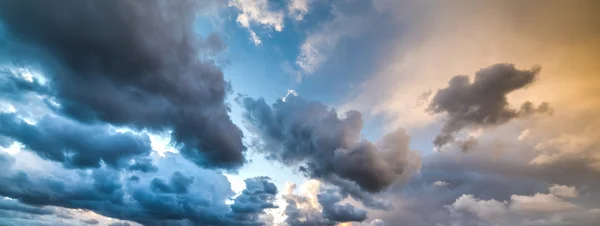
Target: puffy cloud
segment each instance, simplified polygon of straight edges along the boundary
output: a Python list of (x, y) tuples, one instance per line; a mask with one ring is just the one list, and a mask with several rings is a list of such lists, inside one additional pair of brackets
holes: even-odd
[[(437, 147), (441, 147), (454, 140), (455, 134), (462, 129), (467, 128), (498, 125), (503, 124), (515, 118), (521, 117), (537, 113), (547, 113), (550, 109), (547, 103), (543, 103), (538, 107), (534, 107), (531, 102), (527, 102), (522, 105), (520, 111), (510, 107), (507, 98), (508, 93), (524, 88), (534, 82), (541, 68), (536, 66), (529, 70), (517, 70), (513, 64), (496, 64), (477, 71), (473, 82), (471, 83), (468, 76), (460, 75), (452, 77), (448, 83), (448, 87), (438, 90), (433, 97), (427, 111), (434, 113), (445, 113), (446, 117), (442, 131), (435, 139), (434, 143)], [(464, 149), (468, 149), (466, 145)]]
[[(128, 2), (113, 3), (107, 2), (66, 0), (58, 4), (49, 4), (32, 1), (16, 1), (2, 2), (0, 6), (0, 19), (9, 38), (2, 43), (24, 67), (42, 71), (47, 78), (47, 84), (51, 92), (50, 98), (56, 102), (55, 110), (67, 116), (86, 123), (106, 122), (118, 126), (125, 126), (153, 131), (172, 131), (172, 140), (177, 143), (184, 155), (201, 166), (228, 168), (236, 168), (244, 164), (242, 133), (232, 122), (228, 115), (229, 109), (223, 102), (231, 87), (224, 79), (220, 68), (209, 60), (197, 59), (200, 54), (222, 48), (222, 44), (215, 35), (204, 39), (196, 37), (193, 27), (196, 12), (203, 6), (195, 1), (164, 2), (160, 1)], [(21, 90), (40, 92), (32, 87), (20, 86)]]
[(311, 102), (289, 94), (285, 101), (279, 100), (271, 106), (267, 105), (263, 99), (241, 98), (237, 99), (245, 109), (244, 118), (249, 130), (257, 134), (259, 147), (256, 149), (263, 151), (269, 158), (291, 166), (300, 165), (299, 169), (309, 177), (321, 179), (349, 190), (353, 184), (360, 186), (360, 190), (371, 192), (382, 191), (392, 184), (409, 178), (420, 166), (420, 159), (418, 154), (409, 148), (410, 139), (404, 130), (400, 129), (383, 137), (381, 141), (374, 143), (361, 138), (361, 131), (363, 124), (360, 112), (350, 111), (340, 117), (336, 111), (318, 102)]

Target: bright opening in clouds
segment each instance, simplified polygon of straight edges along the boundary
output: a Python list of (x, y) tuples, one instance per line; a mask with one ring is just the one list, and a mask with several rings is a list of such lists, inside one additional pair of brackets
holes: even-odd
[(91, 225), (114, 226), (160, 225), (239, 226), (595, 226), (600, 225), (600, 41), (600, 1), (434, 0), (182, 0), (108, 1), (86, 0), (0, 0), (0, 219), (0, 225)]

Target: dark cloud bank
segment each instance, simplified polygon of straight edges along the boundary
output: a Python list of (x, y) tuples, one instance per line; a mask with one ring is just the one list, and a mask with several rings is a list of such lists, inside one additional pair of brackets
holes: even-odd
[[(434, 143), (437, 147), (441, 147), (450, 142), (454, 141), (456, 133), (466, 128), (500, 125), (506, 123), (511, 120), (539, 113), (551, 113), (552, 110), (548, 103), (543, 103), (536, 107), (532, 102), (526, 102), (518, 109), (510, 108), (506, 95), (516, 90), (525, 88), (536, 80), (538, 75), (542, 67), (535, 66), (528, 70), (521, 70), (517, 69), (511, 64), (496, 64), (477, 71), (473, 82), (472, 83), (467, 75), (459, 75), (452, 77), (448, 83), (448, 87), (438, 90), (435, 94), (427, 110), (432, 114), (439, 113), (445, 113), (446, 115), (441, 133), (436, 138)], [(465, 148), (473, 143), (468, 140), (466, 144)]]
[[(85, 123), (106, 122), (119, 126), (127, 126), (154, 131), (172, 131), (172, 138), (179, 146), (184, 155), (201, 166), (235, 169), (244, 163), (242, 132), (232, 123), (228, 115), (229, 108), (223, 102), (230, 89), (219, 67), (209, 60), (199, 60), (201, 54), (223, 47), (217, 36), (211, 36), (205, 40), (196, 36), (193, 29), (194, 19), (201, 3), (197, 1), (122, 1), (116, 2), (100, 1), (63, 0), (52, 3), (25, 0), (21, 1), (1, 1), (0, 6), (0, 18), (6, 31), (13, 40), (6, 47), (10, 54), (22, 56), (23, 64), (36, 65), (48, 76), (51, 96), (61, 105), (55, 110), (66, 116)], [(21, 87), (21, 90), (39, 91), (33, 87)]]

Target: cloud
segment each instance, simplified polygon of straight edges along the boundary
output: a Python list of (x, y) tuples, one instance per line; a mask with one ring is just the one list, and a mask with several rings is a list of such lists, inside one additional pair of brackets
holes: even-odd
[(283, 30), (284, 26), (284, 12), (272, 10), (268, 0), (245, 1), (243, 0), (229, 0), (229, 6), (236, 8), (239, 12), (236, 20), (239, 25), (243, 27), (248, 29), (251, 35), (251, 39), (255, 45), (259, 45), (262, 42), (258, 36), (254, 31), (252, 27), (256, 25), (274, 29), (279, 32)]
[[(148, 156), (152, 150), (148, 136), (144, 133), (137, 135), (130, 132), (122, 133), (112, 131), (108, 126), (92, 125), (87, 125), (72, 121), (59, 117), (45, 116), (34, 125), (29, 124), (19, 118), (16, 114), (8, 113), (0, 113), (0, 135), (2, 135), (18, 141), (26, 147), (44, 158), (60, 162), (67, 167), (74, 168), (97, 168), (104, 164), (114, 168), (123, 168), (127, 167), (132, 159)], [(134, 166), (131, 170), (143, 170)], [(86, 137), (81, 135), (86, 133)]]
[(473, 82), (471, 83), (468, 76), (460, 75), (452, 77), (448, 83), (448, 87), (438, 90), (433, 97), (427, 111), (433, 114), (440, 113), (445, 113), (444, 125), (441, 132), (435, 139), (434, 143), (437, 147), (441, 147), (448, 143), (453, 141), (456, 133), (461, 130), (467, 128), (486, 126), (491, 126), (503, 124), (513, 119), (530, 115), (536, 113), (547, 113), (550, 109), (547, 103), (543, 103), (538, 107), (534, 107), (532, 103), (527, 102), (518, 110), (511, 108), (507, 100), (507, 95), (512, 92), (526, 87), (534, 82), (541, 69), (542, 68), (536, 66), (529, 70), (517, 70), (513, 64), (496, 64), (477, 71)]
[(436, 181), (431, 185), (438, 187), (446, 187), (450, 186), (450, 183), (443, 181)]
[(245, 181), (246, 187), (239, 196), (235, 198), (234, 202), (231, 207), (233, 212), (237, 214), (246, 216), (256, 214), (264, 213), (264, 210), (269, 209), (278, 208), (274, 203), (278, 190), (274, 184), (270, 182), (270, 178), (266, 177), (256, 177), (254, 178), (246, 179)]
[[(28, 152), (20, 152), (14, 156), (1, 154), (0, 168), (5, 172), (0, 177), (0, 195), (11, 198), (19, 205), (53, 206), (74, 209), (83, 209), (93, 211), (104, 216), (136, 222), (143, 225), (186, 225), (190, 224), (215, 225), (263, 225), (264, 209), (274, 207), (266, 204), (272, 201), (265, 196), (275, 196), (277, 188), (266, 178), (256, 178), (247, 180), (247, 187), (231, 206), (224, 202), (234, 195), (225, 176), (216, 172), (198, 168), (177, 154), (169, 153), (163, 158), (154, 159), (159, 171), (152, 174), (137, 174), (126, 171), (118, 171), (108, 168), (81, 170), (66, 169), (54, 162), (44, 160)], [(252, 211), (239, 211), (239, 206), (252, 206)], [(11, 208), (23, 212), (39, 211), (37, 209)], [(137, 175), (138, 181), (125, 180), (130, 175)], [(157, 189), (157, 181), (162, 181), (161, 187)]]
[(300, 193), (295, 193), (296, 188), (296, 184), (290, 183), (286, 184), (285, 191), (282, 197), (286, 203), (284, 214), (286, 218), (285, 223), (290, 226), (328, 225), (335, 225), (346, 222), (361, 222), (365, 220), (367, 212), (352, 205), (347, 202), (347, 195), (343, 194), (337, 187), (328, 186), (324, 186), (319, 182), (315, 180), (310, 180), (302, 185)]
[(352, 205), (347, 203), (345, 204), (337, 204), (345, 198), (337, 189), (333, 188), (327, 188), (317, 195), (319, 204), (321, 205), (324, 218), (337, 222), (353, 222), (351, 221), (361, 222), (365, 220), (367, 216), (367, 210), (359, 209)]
[(100, 223), (98, 220), (94, 219), (88, 219), (86, 220), (82, 220), (81, 222), (86, 224), (95, 225)]
[[(478, 199), (470, 195), (464, 195), (460, 197), (451, 205), (447, 207), (450, 212), (455, 224), (468, 225), (474, 225), (478, 223), (497, 225), (592, 225), (600, 219), (593, 215), (599, 210), (595, 209), (584, 209), (558, 197), (552, 194), (543, 194), (537, 193), (531, 196), (521, 195), (512, 195), (509, 201), (503, 202), (495, 200), (484, 200)], [(473, 218), (464, 213), (470, 213), (475, 214)]]
[(578, 196), (578, 192), (575, 187), (553, 184), (549, 189), (551, 194), (558, 197), (565, 198), (574, 198)]
[(528, 162), (532, 165), (542, 167), (550, 167), (563, 164), (581, 164), (593, 171), (600, 172), (600, 155), (597, 148), (600, 141), (600, 137), (597, 132), (600, 131), (600, 122), (592, 120), (588, 120), (581, 125), (577, 131), (557, 133), (546, 139), (539, 139), (534, 148), (536, 156)]
[(288, 12), (289, 16), (296, 20), (303, 20), (305, 15), (308, 13), (310, 4), (313, 3), (313, 0), (291, 0), (289, 3), (288, 8)]
[(198, 57), (201, 53), (222, 49), (223, 45), (215, 35), (204, 39), (197, 37), (192, 29), (197, 10), (202, 7), (196, 1), (185, 1), (171, 2), (154, 1), (113, 3), (90, 1), (66, 1), (59, 5), (48, 4), (30, 1), (4, 2), (0, 4), (0, 18), (11, 41), (3, 42), (26, 67), (40, 70), (47, 78), (52, 98), (57, 104), (54, 109), (64, 115), (85, 123), (107, 122), (116, 126), (128, 126), (136, 129), (154, 131), (171, 131), (172, 139), (186, 157), (201, 166), (234, 169), (244, 164), (242, 133), (232, 122), (228, 114), (230, 110), (224, 103), (226, 96), (230, 91), (230, 84), (224, 80), (222, 70), (211, 61)]
[(317, 71), (333, 54), (335, 48), (342, 38), (356, 36), (361, 32), (360, 28), (366, 24), (368, 18), (356, 15), (347, 15), (341, 12), (335, 11), (333, 19), (322, 24), (316, 30), (312, 32), (300, 46), (300, 52), (296, 59), (296, 63), (305, 74), (311, 74)]
[(361, 114), (357, 111), (350, 111), (340, 117), (336, 111), (318, 102), (311, 102), (289, 94), (285, 101), (279, 100), (271, 106), (267, 105), (263, 99), (256, 99), (240, 97), (237, 101), (245, 108), (244, 118), (248, 129), (256, 134), (258, 139), (258, 150), (263, 151), (269, 159), (275, 160), (290, 166), (300, 166), (299, 169), (309, 177), (321, 179), (340, 186), (351, 187), (353, 183), (347, 184), (342, 180), (347, 180), (357, 184), (360, 188), (369, 192), (380, 192), (392, 184), (409, 178), (412, 173), (420, 167), (419, 155), (408, 147), (410, 138), (404, 130), (400, 129), (383, 137), (381, 141), (374, 143), (361, 138), (361, 131), (363, 124)]
[(113, 222), (115, 223), (110, 223), (109, 226), (131, 226), (129, 223), (125, 222)]

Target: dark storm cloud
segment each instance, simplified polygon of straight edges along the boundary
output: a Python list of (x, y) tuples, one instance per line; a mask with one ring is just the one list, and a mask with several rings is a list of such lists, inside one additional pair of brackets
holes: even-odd
[(379, 192), (409, 173), (411, 167), (418, 164), (419, 158), (408, 146), (410, 139), (402, 129), (387, 135), (379, 142), (375, 144), (361, 138), (361, 131), (363, 124), (362, 115), (357, 111), (350, 111), (340, 118), (336, 111), (318, 102), (310, 102), (289, 94), (285, 100), (279, 100), (272, 106), (267, 105), (263, 99), (256, 99), (239, 97), (238, 100), (245, 110), (244, 117), (249, 130), (257, 134), (259, 139), (257, 150), (264, 151), (269, 158), (293, 166), (300, 165), (300, 170), (310, 177), (332, 182), (331, 178), (337, 177), (354, 182), (364, 190), (370, 192)]
[(93, 125), (85, 125), (59, 117), (56, 117), (47, 115), (43, 117), (34, 125), (29, 124), (12, 113), (0, 113), (0, 135), (5, 136), (22, 143), (27, 148), (44, 158), (56, 161), (63, 163), (66, 167), (79, 168), (99, 167), (103, 163), (115, 168), (121, 168), (127, 166), (131, 158), (141, 156), (146, 156), (152, 151), (149, 138), (146, 134), (137, 135), (130, 132), (123, 133), (111, 132), (109, 126)]
[[(245, 161), (243, 155), (242, 133), (228, 117), (229, 107), (223, 104), (231, 85), (224, 80), (222, 70), (211, 61), (199, 59), (203, 54), (221, 50), (226, 47), (217, 35), (210, 35), (206, 40), (195, 36), (194, 21), (196, 14), (205, 4), (193, 0), (171, 1), (124, 1), (62, 0), (53, 3), (28, 0), (0, 2), (0, 20), (11, 41), (3, 41), (1, 45), (23, 57), (23, 67), (36, 67), (47, 77), (50, 94), (60, 106), (56, 110), (67, 116), (86, 123), (102, 121), (115, 125), (155, 131), (172, 131), (172, 138), (187, 158), (202, 166), (228, 168), (237, 168)], [(9, 86), (16, 89), (40, 92), (38, 88), (28, 83), (13, 83)]]
[(364, 221), (367, 217), (367, 213), (365, 210), (359, 209), (347, 203), (345, 204), (339, 204), (345, 197), (341, 193), (335, 189), (330, 188), (325, 190), (318, 194), (318, 201), (322, 208), (322, 213), (325, 218), (337, 222), (360, 222)]
[[(264, 209), (276, 207), (273, 202), (277, 193), (277, 188), (265, 177), (247, 179), (247, 189), (235, 200), (232, 206), (225, 204), (230, 192), (229, 183), (224, 184), (213, 181), (207, 181), (215, 177), (214, 172), (208, 171), (197, 171), (194, 177), (182, 172), (174, 171), (168, 180), (162, 182), (164, 192), (155, 192), (153, 176), (139, 177), (136, 183), (127, 182), (121, 183), (121, 178), (127, 173), (108, 168), (92, 169), (90, 174), (62, 168), (49, 168), (47, 172), (38, 172), (20, 168), (13, 157), (0, 153), (0, 169), (4, 172), (0, 176), (0, 196), (11, 197), (16, 202), (23, 205), (50, 206), (90, 210), (102, 215), (123, 220), (130, 220), (146, 225), (264, 225), (260, 217), (264, 213)], [(44, 160), (27, 153), (22, 153), (21, 158), (33, 158), (23, 160), (34, 164)], [(11, 205), (13, 210), (23, 212), (39, 211), (34, 209), (17, 208)]]
[(535, 107), (531, 102), (527, 102), (522, 105), (520, 110), (511, 108), (507, 100), (507, 94), (526, 87), (534, 82), (541, 69), (539, 66), (535, 66), (528, 70), (521, 70), (517, 69), (511, 64), (495, 64), (476, 72), (474, 81), (471, 83), (468, 76), (464, 75), (457, 75), (450, 79), (448, 87), (438, 90), (435, 94), (427, 110), (432, 114), (439, 113), (447, 113), (445, 123), (440, 134), (435, 139), (434, 143), (438, 148), (453, 141), (455, 134), (464, 128), (482, 126), (490, 126), (503, 124), (513, 119), (537, 113), (549, 113), (551, 110), (547, 103), (542, 103), (539, 107)]

